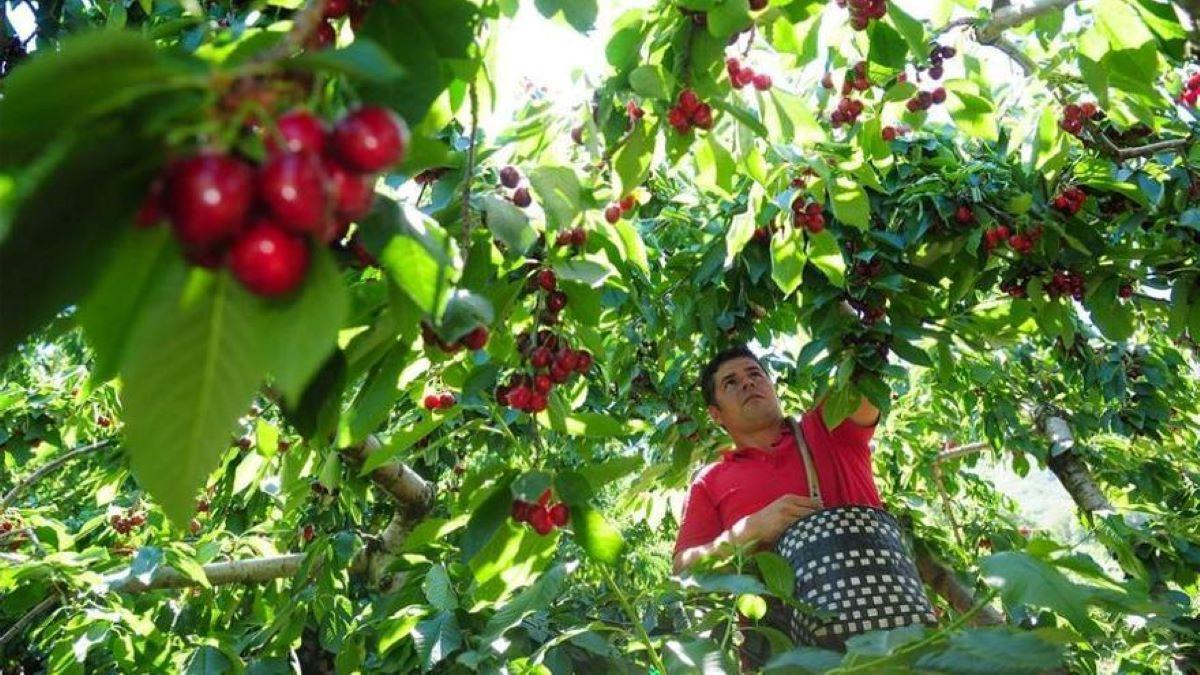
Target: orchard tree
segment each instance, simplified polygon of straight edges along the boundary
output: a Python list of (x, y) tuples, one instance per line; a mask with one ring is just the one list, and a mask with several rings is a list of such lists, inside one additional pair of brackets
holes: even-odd
[[(584, 100), (562, 104), (534, 88), (511, 119), (495, 123), (497, 38), (520, 9), (516, 0), (327, 0), (251, 2), (19, 2), (34, 25), (0, 21), (0, 564), (0, 658), (6, 672), (338, 671), (633, 672), (736, 671), (744, 630), (765, 634), (774, 650), (769, 672), (1195, 672), (1200, 665), (1200, 381), (1200, 149), (1194, 144), (1200, 89), (1198, 3), (1151, 0), (954, 0), (657, 0), (617, 14), (604, 53), (609, 69)], [(885, 412), (874, 457), (886, 504), (905, 526), (940, 623), (857, 636), (844, 654), (802, 647), (762, 621), (769, 595), (791, 601), (792, 571), (777, 555), (746, 550), (672, 577), (670, 551), (689, 478), (724, 443), (694, 384), (708, 353), (740, 341), (759, 344), (790, 410), (821, 407), (831, 428), (868, 400)], [(1020, 507), (978, 469), (982, 460), (1023, 477), (1046, 468), (1074, 503), (1067, 533), (1020, 519)], [(586, 35), (597, 30), (598, 0), (536, 0), (531, 8)]]

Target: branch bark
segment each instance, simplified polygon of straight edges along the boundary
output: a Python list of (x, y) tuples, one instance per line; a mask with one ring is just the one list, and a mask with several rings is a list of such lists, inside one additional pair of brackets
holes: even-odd
[(961, 446), (941, 452), (937, 455), (934, 461), (937, 463), (943, 463), (955, 459), (977, 453), (990, 447), (989, 443), (980, 441)]
[[(423, 478), (401, 461), (391, 461), (372, 471), (370, 475), (372, 481), (382, 490), (399, 502), (403, 517), (414, 521), (424, 516), (431, 509), (435, 495), (435, 486)], [(371, 454), (380, 450), (382, 446), (374, 435), (370, 435), (361, 445), (343, 449), (343, 454), (361, 466)]]
[(20, 493), (49, 473), (76, 457), (107, 446), (111, 443), (110, 439), (98, 442), (75, 448), (41, 467), (28, 477), (17, 484), (0, 500), (0, 511), (8, 508)]
[(1172, 139), (1148, 144), (1143, 146), (1118, 149), (1118, 159), (1128, 159), (1149, 156), (1161, 152), (1172, 150), (1181, 150), (1187, 147), (1189, 143), (1189, 139)]
[(1059, 415), (1052, 413), (1043, 414), (1041, 425), (1043, 432), (1051, 441), (1051, 450), (1048, 464), (1079, 508), (1089, 516), (1111, 513), (1115, 511), (1086, 466), (1074, 451), (1075, 445), (1073, 434), (1067, 421)]
[[(973, 591), (960, 581), (953, 570), (933, 557), (928, 551), (918, 546), (916, 562), (922, 580), (951, 605), (958, 613), (966, 613), (975, 606), (976, 600)], [(987, 626), (1002, 625), (1006, 623), (1004, 617), (991, 606), (984, 606), (969, 622), (977, 626)]]
[[(297, 553), (287, 555), (214, 563), (202, 567), (210, 584), (214, 585), (262, 583), (276, 579), (295, 576), (307, 554)], [(171, 567), (161, 565), (146, 583), (131, 575), (129, 569), (104, 577), (104, 584), (109, 590), (122, 593), (139, 593), (154, 590), (192, 587), (200, 584)]]

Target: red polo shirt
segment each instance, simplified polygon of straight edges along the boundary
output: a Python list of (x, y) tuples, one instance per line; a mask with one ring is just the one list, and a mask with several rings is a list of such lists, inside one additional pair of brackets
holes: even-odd
[[(701, 469), (690, 489), (675, 547), (675, 553), (709, 543), (743, 517), (758, 511), (785, 494), (810, 495), (805, 468), (789, 424), (769, 449), (749, 448), (722, 451), (722, 459)], [(812, 456), (820, 485), (823, 503), (826, 507), (849, 505), (882, 506), (872, 469), (869, 443), (876, 426), (862, 427), (847, 419), (831, 431), (825, 426), (819, 407), (804, 414), (799, 426)]]

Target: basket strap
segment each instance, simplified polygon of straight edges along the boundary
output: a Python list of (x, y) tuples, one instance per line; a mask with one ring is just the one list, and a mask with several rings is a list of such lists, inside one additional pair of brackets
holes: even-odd
[(822, 500), (819, 481), (811, 455), (806, 443), (802, 430), (798, 426), (794, 418), (789, 417), (788, 422), (791, 428), (804, 464), (811, 498), (819, 501)]

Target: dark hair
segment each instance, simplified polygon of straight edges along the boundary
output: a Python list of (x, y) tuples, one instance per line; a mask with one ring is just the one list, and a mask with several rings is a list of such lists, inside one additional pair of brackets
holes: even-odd
[(727, 361), (739, 358), (749, 358), (756, 363), (766, 372), (766, 367), (758, 357), (744, 344), (738, 344), (720, 351), (710, 359), (701, 372), (700, 383), (704, 400), (707, 405), (715, 405), (715, 376), (720, 366)]

